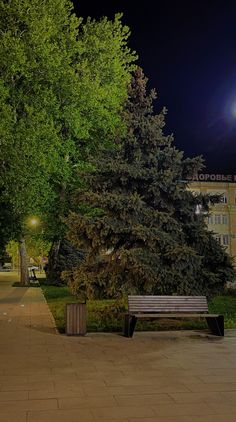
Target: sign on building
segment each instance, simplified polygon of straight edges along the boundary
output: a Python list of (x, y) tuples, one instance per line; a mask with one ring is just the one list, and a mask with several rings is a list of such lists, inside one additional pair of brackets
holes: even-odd
[(233, 174), (228, 175), (218, 174), (205, 174), (199, 173), (201, 174), (198, 174), (191, 179), (193, 181), (208, 181), (227, 182), (236, 182), (236, 175), (231, 175)]

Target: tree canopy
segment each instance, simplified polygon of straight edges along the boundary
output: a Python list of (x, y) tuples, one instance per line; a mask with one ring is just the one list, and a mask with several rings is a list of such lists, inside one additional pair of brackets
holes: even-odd
[(31, 214), (39, 214), (48, 224), (48, 235), (52, 237), (60, 232), (60, 218), (66, 211), (72, 187), (78, 183), (77, 169), (84, 165), (88, 155), (110, 144), (120, 131), (125, 131), (120, 116), (120, 110), (127, 95), (127, 86), (136, 56), (128, 47), (129, 29), (121, 24), (121, 15), (117, 15), (113, 21), (104, 18), (97, 22), (91, 19), (84, 22), (73, 13), (72, 3), (67, 0), (0, 0), (0, 140), (1, 146), (0, 169), (0, 187), (4, 203), (10, 204), (17, 221), (19, 230), (11, 235), (16, 237), (23, 230), (26, 217)]
[(32, 213), (38, 205), (42, 209), (42, 202), (52, 194), (51, 187), (47, 182), (52, 176), (54, 183), (69, 179), (71, 161), (64, 158), (76, 154), (82, 158), (96, 145), (111, 140), (118, 130), (121, 120), (118, 113), (126, 96), (126, 87), (130, 77), (129, 72), (135, 56), (126, 46), (129, 30), (121, 25), (121, 16), (117, 15), (114, 22), (104, 19), (99, 22), (88, 20), (85, 24), (72, 13), (72, 4), (64, 0), (49, 1), (27, 0), (11, 0), (7, 2), (2, 0), (0, 4), (1, 18), (0, 24), (1, 38), (0, 62), (1, 76), (1, 155), (2, 181), (10, 199), (19, 213), (25, 212), (26, 207)]

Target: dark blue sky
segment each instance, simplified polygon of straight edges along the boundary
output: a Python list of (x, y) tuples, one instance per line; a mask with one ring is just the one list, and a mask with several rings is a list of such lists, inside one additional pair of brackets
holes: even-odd
[(206, 162), (206, 169), (211, 172), (224, 173), (230, 172), (236, 174), (236, 2), (231, 0), (219, 1), (210, 0), (188, 1), (145, 1), (141, 2), (129, 0), (101, 0), (92, 2), (88, 0), (75, 0), (77, 14), (84, 17), (90, 16), (96, 18), (103, 16), (113, 17), (116, 12), (124, 12), (123, 22), (131, 28), (130, 46), (137, 51), (139, 58), (138, 62), (143, 68), (145, 73), (149, 79), (149, 86), (157, 89), (158, 99), (156, 104), (157, 110), (164, 106), (169, 110), (166, 120), (166, 133), (174, 133), (176, 147), (184, 151), (186, 156), (202, 154)]

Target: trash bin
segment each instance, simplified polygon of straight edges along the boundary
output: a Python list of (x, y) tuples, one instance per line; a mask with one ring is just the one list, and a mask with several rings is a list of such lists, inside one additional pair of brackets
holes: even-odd
[(86, 303), (73, 303), (71, 304), (66, 304), (66, 334), (71, 336), (75, 335), (80, 335), (82, 336), (86, 334), (87, 330), (86, 322), (87, 318), (87, 314)]

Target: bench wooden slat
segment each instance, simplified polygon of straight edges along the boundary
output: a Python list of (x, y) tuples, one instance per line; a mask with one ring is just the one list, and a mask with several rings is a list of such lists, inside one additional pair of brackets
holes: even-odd
[(166, 301), (150, 302), (146, 302), (142, 301), (144, 302), (129, 302), (130, 305), (135, 306), (135, 305), (140, 306), (146, 305), (149, 306), (167, 305), (170, 304), (170, 305), (175, 304), (184, 306), (189, 304), (194, 306), (195, 305), (207, 306), (206, 302), (196, 301)]
[(129, 312), (137, 313), (138, 312), (148, 312), (146, 313), (155, 312), (159, 313), (162, 312), (173, 312), (177, 311), (184, 312), (208, 312), (208, 306), (207, 301), (205, 296), (129, 296), (128, 299), (129, 308)]
[(148, 299), (154, 299), (167, 298), (174, 299), (188, 298), (192, 299), (196, 298), (199, 299), (201, 298), (205, 300), (206, 298), (206, 296), (200, 295), (129, 295), (128, 297), (131, 299), (140, 299), (144, 298), (145, 300)]
[(197, 317), (202, 318), (211, 317), (211, 318), (219, 316), (216, 314), (207, 314), (209, 313), (203, 314), (193, 314), (179, 313), (179, 312), (176, 314), (172, 313), (168, 314), (167, 313), (161, 314), (157, 313), (153, 314), (150, 314), (145, 312), (145, 314), (137, 313), (139, 314), (131, 314), (138, 318), (161, 318), (195, 318)]
[(172, 300), (168, 300), (152, 301), (146, 301), (142, 300), (144, 301), (129, 301), (130, 304), (135, 304), (139, 305), (146, 304), (150, 305), (153, 304), (166, 304), (170, 303), (170, 304), (174, 303), (185, 304), (191, 303), (192, 304), (206, 304), (206, 302), (205, 301), (201, 301), (185, 300), (178, 301), (176, 300), (170, 301)]
[(174, 308), (156, 309), (147, 309), (143, 308), (145, 309), (132, 309), (132, 311), (130, 311), (131, 314), (136, 313), (144, 313), (144, 312), (149, 314), (154, 312), (158, 314), (159, 313), (168, 313), (181, 312), (190, 313), (199, 312), (199, 313), (203, 312), (208, 313), (208, 311), (201, 308), (191, 308), (187, 309), (179, 308)]

